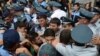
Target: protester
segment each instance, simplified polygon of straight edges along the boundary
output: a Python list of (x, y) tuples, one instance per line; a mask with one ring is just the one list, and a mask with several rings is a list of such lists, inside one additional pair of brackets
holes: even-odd
[[(43, 42), (41, 37), (40, 37), (38, 33), (34, 32), (30, 32), (27, 37), (27, 39), (26, 39), (20, 43), (22, 46), (26, 47), (33, 56), (37, 56), (37, 54), (39, 50), (39, 48)], [(19, 50), (20, 50), (20, 49), (19, 48)]]
[(94, 2), (92, 2), (89, 0), (83, 0), (86, 2), (80, 2), (77, 0), (0, 0), (0, 56), (18, 56), (22, 55), (23, 56), (97, 56), (98, 53), (100, 53), (100, 43), (99, 39), (100, 35), (100, 11), (99, 0), (94, 0)]
[(61, 54), (56, 51), (56, 50), (52, 45), (52, 43), (55, 38), (55, 32), (51, 29), (46, 29), (43, 35), (44, 38), (46, 42), (43, 44), (41, 46), (39, 50), (38, 56), (46, 56), (44, 55), (49, 56), (63, 56)]
[(55, 33), (55, 35), (59, 37), (59, 35), (61, 31), (60, 27), (61, 23), (59, 19), (57, 18), (52, 18), (49, 23), (49, 28), (53, 29)]
[(20, 41), (24, 41), (26, 38), (27, 33), (27, 29), (25, 28), (27, 28), (26, 24), (22, 22), (18, 22), (17, 25), (17, 29), (16, 29), (19, 34), (20, 38)]
[(36, 32), (40, 35), (44, 35), (43, 34), (45, 30), (48, 26), (48, 20), (46, 15), (41, 13), (39, 13), (41, 14), (37, 16), (37, 19), (39, 23), (40, 24), (36, 26), (35, 31)]

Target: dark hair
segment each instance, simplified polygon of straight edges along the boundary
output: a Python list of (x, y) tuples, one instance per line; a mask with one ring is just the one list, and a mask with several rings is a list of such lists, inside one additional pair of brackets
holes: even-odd
[(55, 37), (55, 33), (52, 29), (48, 28), (49, 29), (46, 29), (43, 35), (44, 38), (48, 36), (52, 36)]
[(26, 29), (26, 26), (27, 28), (26, 23), (22, 22), (17, 22), (16, 24), (18, 25), (16, 26), (20, 28), (25, 27)]
[[(86, 9), (90, 11), (91, 11), (91, 2), (85, 4), (85, 9)], [(87, 4), (89, 4), (89, 8), (88, 9), (86, 8)]]
[(91, 6), (91, 2), (87, 3), (86, 2), (85, 7), (88, 3), (90, 8)]
[(33, 4), (32, 0), (29, 0), (28, 3)]
[(75, 27), (75, 24), (71, 22), (71, 23), (66, 24), (68, 25), (72, 25), (70, 26)]
[(65, 28), (62, 32), (61, 30), (60, 37), (60, 42), (64, 44), (66, 44), (70, 43), (70, 42), (72, 39), (71, 35), (71, 31), (66, 29)]
[(77, 5), (79, 7), (80, 7), (80, 3), (75, 3), (74, 6)]
[(46, 20), (47, 20), (47, 15), (43, 14), (44, 15), (39, 15), (38, 14), (37, 19), (41, 19), (42, 18)]
[(57, 24), (57, 26), (60, 26), (61, 23), (59, 19), (57, 18), (53, 18), (50, 20), (50, 24), (51, 23)]
[(31, 42), (35, 40), (35, 39), (38, 35), (39, 34), (35, 32), (31, 32), (28, 34), (28, 38)]

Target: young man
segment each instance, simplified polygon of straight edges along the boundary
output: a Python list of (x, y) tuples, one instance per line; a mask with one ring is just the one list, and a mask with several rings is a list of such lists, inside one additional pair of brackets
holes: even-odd
[(76, 23), (77, 25), (82, 24), (89, 25), (91, 20), (94, 15), (90, 12), (86, 10), (81, 8), (80, 10), (81, 12), (80, 16), (78, 16), (78, 22)]
[(39, 35), (43, 35), (43, 34), (45, 30), (48, 26), (48, 22), (47, 17), (45, 14), (41, 14), (40, 12), (40, 15), (38, 15), (37, 19), (39, 23), (35, 28), (35, 33), (36, 31)]
[(90, 22), (91, 18), (89, 18), (85, 16), (86, 17), (79, 17), (78, 19), (78, 23), (77, 21), (76, 26), (82, 24), (88, 25)]
[(60, 36), (59, 35), (61, 31), (60, 27), (61, 23), (59, 19), (57, 18), (52, 18), (49, 23), (49, 28), (53, 29), (55, 33), (56, 36)]
[(80, 10), (79, 12), (80, 8), (80, 4), (79, 3), (75, 3), (74, 5), (74, 9), (71, 14), (73, 15), (71, 16), (73, 21), (76, 23), (78, 20), (78, 16), (80, 16)]
[(5, 9), (5, 11), (3, 13), (3, 17), (4, 21), (7, 26), (8, 29), (15, 29), (15, 27), (13, 21), (14, 15), (10, 13), (9, 9)]
[(62, 26), (65, 30), (66, 29), (72, 30), (74, 27), (75, 26), (73, 21), (65, 17), (63, 17), (61, 18), (62, 22)]
[(25, 39), (27, 31), (26, 26), (26, 24), (22, 22), (18, 22), (20, 23), (17, 23), (17, 29), (16, 29), (19, 34), (20, 38), (20, 41), (24, 41), (26, 38)]
[(62, 56), (62, 55), (58, 53), (54, 47), (53, 48), (52, 43), (55, 38), (55, 32), (51, 29), (46, 29), (43, 35), (44, 38), (46, 42), (43, 44), (41, 46), (38, 53), (38, 56)]
[[(21, 44), (21, 45), (26, 47), (27, 48), (28, 48), (28, 49), (33, 56), (37, 56), (37, 51), (38, 53), (39, 48), (43, 42), (41, 38), (38, 33), (34, 32), (30, 32), (28, 35), (28, 38), (19, 44)], [(28, 44), (29, 45), (26, 44), (27, 42)], [(25, 46), (29, 46), (27, 47)]]

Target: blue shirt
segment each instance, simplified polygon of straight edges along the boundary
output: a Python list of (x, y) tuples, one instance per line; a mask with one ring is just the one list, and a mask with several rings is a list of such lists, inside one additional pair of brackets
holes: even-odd
[(39, 7), (43, 6), (45, 8), (49, 5), (44, 1), (40, 3), (39, 4), (37, 0), (35, 0), (33, 3), (34, 7)]
[(80, 17), (80, 12), (78, 11), (73, 11), (72, 14), (72, 20), (75, 22), (79, 21), (78, 20), (79, 15)]
[(32, 18), (30, 14), (25, 13), (25, 15), (27, 22), (30, 22)]
[(4, 47), (2, 45), (0, 48), (0, 56), (13, 56), (9, 54), (10, 53), (2, 48)]

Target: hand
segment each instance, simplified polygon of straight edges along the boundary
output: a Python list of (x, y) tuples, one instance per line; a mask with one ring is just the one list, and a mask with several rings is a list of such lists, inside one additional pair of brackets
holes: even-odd
[(16, 49), (16, 54), (25, 53), (25, 52), (27, 49), (23, 47)]
[(31, 54), (26, 48), (22, 47), (15, 50), (17, 51), (15, 53), (17, 54), (24, 53), (28, 55), (29, 56), (33, 56)]
[(29, 43), (31, 42), (27, 39), (26, 39), (19, 44), (22, 45), (26, 43), (26, 42)]

